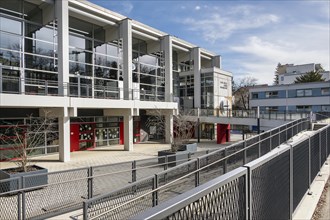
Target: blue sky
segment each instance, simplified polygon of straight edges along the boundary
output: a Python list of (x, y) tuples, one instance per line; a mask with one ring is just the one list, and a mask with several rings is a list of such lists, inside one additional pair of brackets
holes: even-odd
[(321, 63), (325, 70), (329, 70), (330, 56), (330, 48), (329, 44), (330, 38), (330, 0), (299, 0), (291, 1), (287, 0), (261, 1), (214, 0), (194, 1), (167, 1), (137, 0), (125, 1), (103, 0), (90, 0), (94, 3), (163, 31), (221, 55), (223, 68), (233, 73), (235, 79), (247, 76), (252, 76), (258, 79), (260, 83), (272, 83), (276, 66), (279, 62), (283, 64), (290, 63), (298, 64), (311, 63)]

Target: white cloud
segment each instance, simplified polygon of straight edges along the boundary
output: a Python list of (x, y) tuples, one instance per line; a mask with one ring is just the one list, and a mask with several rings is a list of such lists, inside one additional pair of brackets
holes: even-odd
[(330, 55), (329, 42), (329, 28), (325, 25), (311, 25), (308, 24), (304, 25), (298, 25), (294, 27), (289, 26), (278, 32), (273, 32), (260, 36), (253, 36), (248, 38), (243, 44), (229, 47), (233, 51), (245, 55), (239, 64), (241, 68), (243, 68), (245, 72), (253, 74), (257, 79), (258, 77), (260, 83), (272, 83), (273, 79), (273, 74), (277, 63), (279, 62), (283, 64), (288, 63), (298, 64), (311, 63), (321, 63), (326, 70), (329, 70)]
[(200, 10), (201, 8), (201, 7), (197, 5), (195, 8), (195, 10)]
[(124, 2), (121, 2), (122, 7), (123, 5), (123, 9), (121, 11), (122, 13), (128, 15), (126, 14), (130, 14), (134, 7), (132, 3), (128, 1), (123, 1)]
[(218, 9), (212, 8), (209, 12), (205, 12), (206, 17), (188, 17), (182, 21), (188, 28), (193, 31), (197, 31), (202, 34), (203, 38), (208, 41), (214, 42), (217, 40), (223, 40), (228, 38), (234, 33), (242, 30), (246, 30), (259, 28), (279, 21), (279, 17), (273, 14), (257, 13), (258, 9), (257, 7), (240, 5), (242, 6), (232, 7), (228, 9)]

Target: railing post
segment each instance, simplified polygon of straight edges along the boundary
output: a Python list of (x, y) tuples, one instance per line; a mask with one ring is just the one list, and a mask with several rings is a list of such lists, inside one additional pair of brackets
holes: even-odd
[(291, 220), (293, 216), (292, 217), (293, 213), (293, 146), (294, 145), (290, 144), (290, 194), (289, 196), (290, 200), (289, 198), (290, 204), (290, 220)]
[(88, 199), (92, 198), (93, 196), (93, 167), (89, 167), (88, 170)]
[(247, 160), (246, 162), (247, 156), (247, 151), (246, 146), (247, 148), (247, 143), (245, 140), (243, 143), (243, 150), (244, 148), (243, 155), (243, 164), (246, 164)]
[(136, 161), (134, 161), (136, 160), (132, 161), (132, 182), (136, 182), (136, 175), (137, 177), (136, 170)]
[(153, 190), (155, 190), (157, 191), (154, 191), (152, 194), (152, 201), (153, 207), (158, 205), (158, 191), (156, 189), (158, 188), (158, 176), (156, 173), (153, 179)]
[(87, 201), (83, 201), (83, 218), (84, 220), (88, 220), (88, 202)]
[(308, 166), (309, 171), (308, 174), (308, 185), (309, 191), (308, 194), (310, 195), (313, 193), (309, 190), (311, 190), (310, 188), (311, 182), (311, 139), (309, 136), (308, 143), (308, 148), (309, 146), (308, 153), (309, 153)]
[(188, 161), (192, 160), (191, 159), (191, 152), (188, 152)]
[(318, 143), (319, 141), (319, 176), (321, 176), (320, 169), (321, 171), (322, 163), (322, 153), (321, 148), (322, 150), (321, 143), (321, 132), (318, 133), (319, 139)]
[(261, 141), (261, 136), (259, 133), (258, 138), (258, 158), (261, 157), (261, 144), (260, 139)]
[(22, 194), (22, 211), (21, 209), (22, 213), (22, 219), (25, 220), (26, 218), (26, 201), (24, 187), (25, 189), (25, 178), (23, 175), (21, 178), (21, 186), (20, 188), (22, 191), (21, 190)]
[(196, 170), (198, 170), (195, 174), (195, 187), (199, 186), (200, 178), (200, 170), (199, 172), (200, 166), (200, 160), (201, 159), (197, 158), (196, 163)]

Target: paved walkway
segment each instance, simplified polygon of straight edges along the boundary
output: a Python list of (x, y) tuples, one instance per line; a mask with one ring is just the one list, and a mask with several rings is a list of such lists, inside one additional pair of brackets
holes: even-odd
[[(145, 159), (154, 157), (158, 155), (158, 151), (167, 149), (171, 148), (169, 144), (161, 144), (153, 142), (149, 142), (151, 143), (134, 144), (134, 151), (124, 151), (124, 145), (116, 145), (96, 148), (92, 150), (72, 152), (70, 161), (65, 163), (59, 161), (58, 153), (48, 155), (38, 156), (31, 159), (31, 163), (47, 168), (50, 172), (92, 166), (117, 163), (129, 161)], [(202, 151), (214, 149), (218, 149), (231, 144), (238, 141), (242, 139), (242, 135), (232, 134), (231, 139), (232, 141), (225, 144), (216, 144), (216, 140), (210, 140), (202, 139), (200, 144), (198, 142), (198, 151)], [(0, 168), (3, 169), (16, 166), (13, 162), (0, 162)], [(192, 142), (197, 142), (197, 140), (192, 140)]]

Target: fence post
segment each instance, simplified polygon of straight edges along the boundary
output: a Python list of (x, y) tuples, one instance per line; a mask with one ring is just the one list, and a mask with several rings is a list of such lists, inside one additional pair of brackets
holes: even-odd
[(132, 161), (132, 182), (136, 182), (136, 161), (134, 161), (136, 160)]
[(83, 218), (84, 220), (88, 220), (88, 214), (87, 216), (88, 210), (88, 202), (87, 201), (83, 201)]
[(191, 152), (188, 152), (188, 161), (192, 160), (191, 159)]
[(319, 139), (318, 143), (319, 141), (319, 176), (321, 176), (321, 172), (320, 172), (322, 165), (322, 152), (321, 148), (322, 150), (321, 143), (321, 132), (318, 133)]
[(243, 143), (243, 150), (244, 148), (243, 155), (243, 164), (246, 164), (247, 160), (246, 162), (247, 156), (247, 151), (246, 146), (247, 148), (247, 143), (245, 140)]
[(25, 220), (26, 218), (26, 203), (25, 203), (26, 201), (24, 187), (25, 189), (25, 178), (23, 175), (21, 178), (21, 184), (20, 188), (22, 191), (21, 190), (22, 194), (22, 210), (21, 208), (22, 214), (22, 219)]
[(93, 174), (93, 167), (88, 167), (88, 199), (92, 198), (93, 196), (93, 178), (92, 180)]
[(198, 170), (195, 174), (195, 187), (199, 186), (200, 174), (200, 170), (199, 172), (200, 166), (200, 160), (201, 159), (197, 158), (196, 163), (196, 170)]
[(258, 158), (261, 157), (261, 144), (260, 139), (261, 141), (261, 136), (259, 133), (258, 138)]
[(156, 173), (153, 179), (153, 190), (155, 190), (157, 191), (153, 191), (152, 196), (152, 201), (153, 207), (158, 205), (158, 192), (156, 189), (158, 188), (158, 176)]
[(290, 196), (289, 194), (290, 198), (290, 220), (291, 220), (293, 216), (292, 217), (293, 213), (293, 146), (294, 145), (290, 144)]
[(309, 171), (308, 176), (309, 180), (308, 182), (309, 188), (308, 195), (310, 195), (313, 193), (310, 191), (311, 179), (311, 139), (310, 136), (308, 140), (309, 142), (308, 146), (309, 145), (308, 153), (309, 151), (308, 167)]

